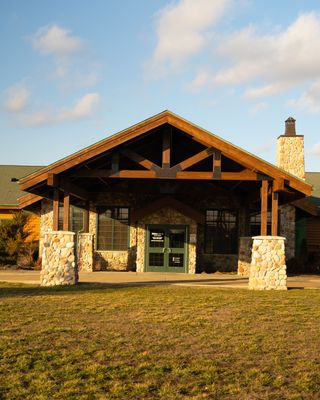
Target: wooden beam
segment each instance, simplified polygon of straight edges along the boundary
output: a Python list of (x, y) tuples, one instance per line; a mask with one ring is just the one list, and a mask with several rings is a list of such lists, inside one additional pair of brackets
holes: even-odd
[(213, 155), (213, 178), (216, 179), (221, 179), (221, 151), (217, 150), (216, 149)]
[(163, 137), (162, 156), (162, 168), (170, 168), (171, 150), (171, 127), (167, 127), (164, 131), (163, 133)]
[(278, 204), (279, 196), (278, 192), (273, 192), (272, 195), (272, 216), (271, 231), (271, 235), (273, 236), (277, 236), (278, 234)]
[(274, 179), (273, 186), (273, 192), (275, 192), (284, 191), (285, 189), (285, 183), (284, 179), (280, 179), (282, 178), (275, 180)]
[(59, 176), (53, 173), (48, 173), (47, 178), (47, 185), (53, 187), (58, 187), (59, 185)]
[(69, 228), (70, 214), (70, 197), (69, 193), (65, 192), (64, 191), (63, 209), (63, 230), (65, 231), (69, 231), (70, 227)]
[(121, 150), (121, 153), (127, 157), (145, 168), (149, 170), (153, 170), (159, 168), (158, 166), (151, 161), (142, 156), (137, 153), (133, 151), (128, 148)]
[(53, 231), (58, 231), (59, 225), (59, 191), (58, 189), (54, 189), (53, 196), (53, 228), (52, 226)]
[[(18, 199), (19, 206), (17, 206), (18, 209), (22, 209), (30, 205), (42, 200), (43, 198), (44, 197), (33, 194), (28, 194)], [(11, 208), (10, 206), (9, 208)], [(3, 209), (3, 206), (2, 207)]]
[[(59, 185), (57, 186), (52, 186), (56, 188), (58, 187), (61, 191), (66, 192), (69, 194), (82, 200), (86, 200), (90, 199), (90, 194), (84, 189), (77, 186), (69, 181), (69, 179), (60, 177), (59, 181)], [(48, 187), (49, 185), (50, 187), (49, 183), (51, 183), (55, 184), (56, 180), (54, 178), (52, 182), (52, 180), (47, 180)]]
[(182, 171), (184, 170), (208, 157), (213, 154), (215, 150), (211, 147), (208, 148), (186, 159), (173, 167), (171, 167)]
[(260, 233), (262, 237), (267, 235), (267, 221), (268, 201), (268, 182), (269, 181), (266, 180), (262, 181), (261, 192), (261, 196), (260, 194), (261, 200), (261, 229)]

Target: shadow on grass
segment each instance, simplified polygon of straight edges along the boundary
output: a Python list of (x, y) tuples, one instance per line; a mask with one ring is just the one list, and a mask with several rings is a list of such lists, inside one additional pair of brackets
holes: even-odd
[(167, 286), (179, 284), (185, 285), (186, 287), (197, 288), (200, 282), (202, 288), (207, 286), (209, 288), (215, 287), (220, 288), (224, 285), (227, 289), (229, 285), (234, 286), (229, 289), (236, 289), (234, 285), (247, 283), (247, 280), (243, 278), (233, 280), (219, 279), (212, 280), (212, 279), (203, 280), (205, 279), (191, 281), (181, 280), (162, 280), (154, 281), (107, 283), (95, 282), (80, 282), (76, 285), (65, 285), (49, 287), (41, 287), (37, 285), (31, 284), (0, 282), (0, 298), (6, 297), (25, 296), (61, 295), (75, 293), (80, 293), (92, 291), (103, 291), (107, 290), (111, 291), (120, 290), (131, 288), (135, 288), (161, 286)]

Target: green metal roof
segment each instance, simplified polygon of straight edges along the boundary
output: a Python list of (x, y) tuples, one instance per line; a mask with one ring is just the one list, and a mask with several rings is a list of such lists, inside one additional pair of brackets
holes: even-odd
[(0, 206), (18, 206), (18, 198), (28, 193), (20, 190), (18, 181), (11, 182), (12, 178), (20, 179), (42, 168), (42, 166), (36, 166), (14, 165), (0, 165)]

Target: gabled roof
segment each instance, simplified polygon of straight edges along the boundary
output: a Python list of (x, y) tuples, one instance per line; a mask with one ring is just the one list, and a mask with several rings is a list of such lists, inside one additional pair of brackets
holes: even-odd
[(174, 127), (181, 130), (195, 140), (209, 147), (213, 147), (221, 151), (224, 156), (238, 161), (248, 169), (254, 171), (267, 175), (273, 179), (282, 179), (292, 188), (306, 195), (311, 195), (311, 186), (306, 183), (302, 180), (244, 150), (192, 123), (169, 111), (165, 111), (98, 142), (50, 165), (26, 177), (20, 181), (20, 185), (21, 189), (26, 190), (46, 180), (49, 174), (59, 174), (71, 168), (81, 164), (99, 155), (131, 140), (142, 136), (151, 130), (159, 127), (165, 124), (169, 124)]
[(13, 165), (0, 165), (0, 208), (5, 209), (15, 209), (18, 205), (18, 198), (28, 193), (20, 190), (18, 180), (25, 176), (33, 173), (43, 167), (37, 166)]

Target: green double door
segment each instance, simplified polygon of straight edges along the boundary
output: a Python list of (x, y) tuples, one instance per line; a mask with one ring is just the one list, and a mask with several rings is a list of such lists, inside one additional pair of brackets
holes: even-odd
[(187, 251), (188, 245), (187, 241), (188, 235), (187, 226), (181, 225), (147, 225), (146, 250), (146, 261), (145, 270), (151, 272), (176, 272), (187, 273)]

